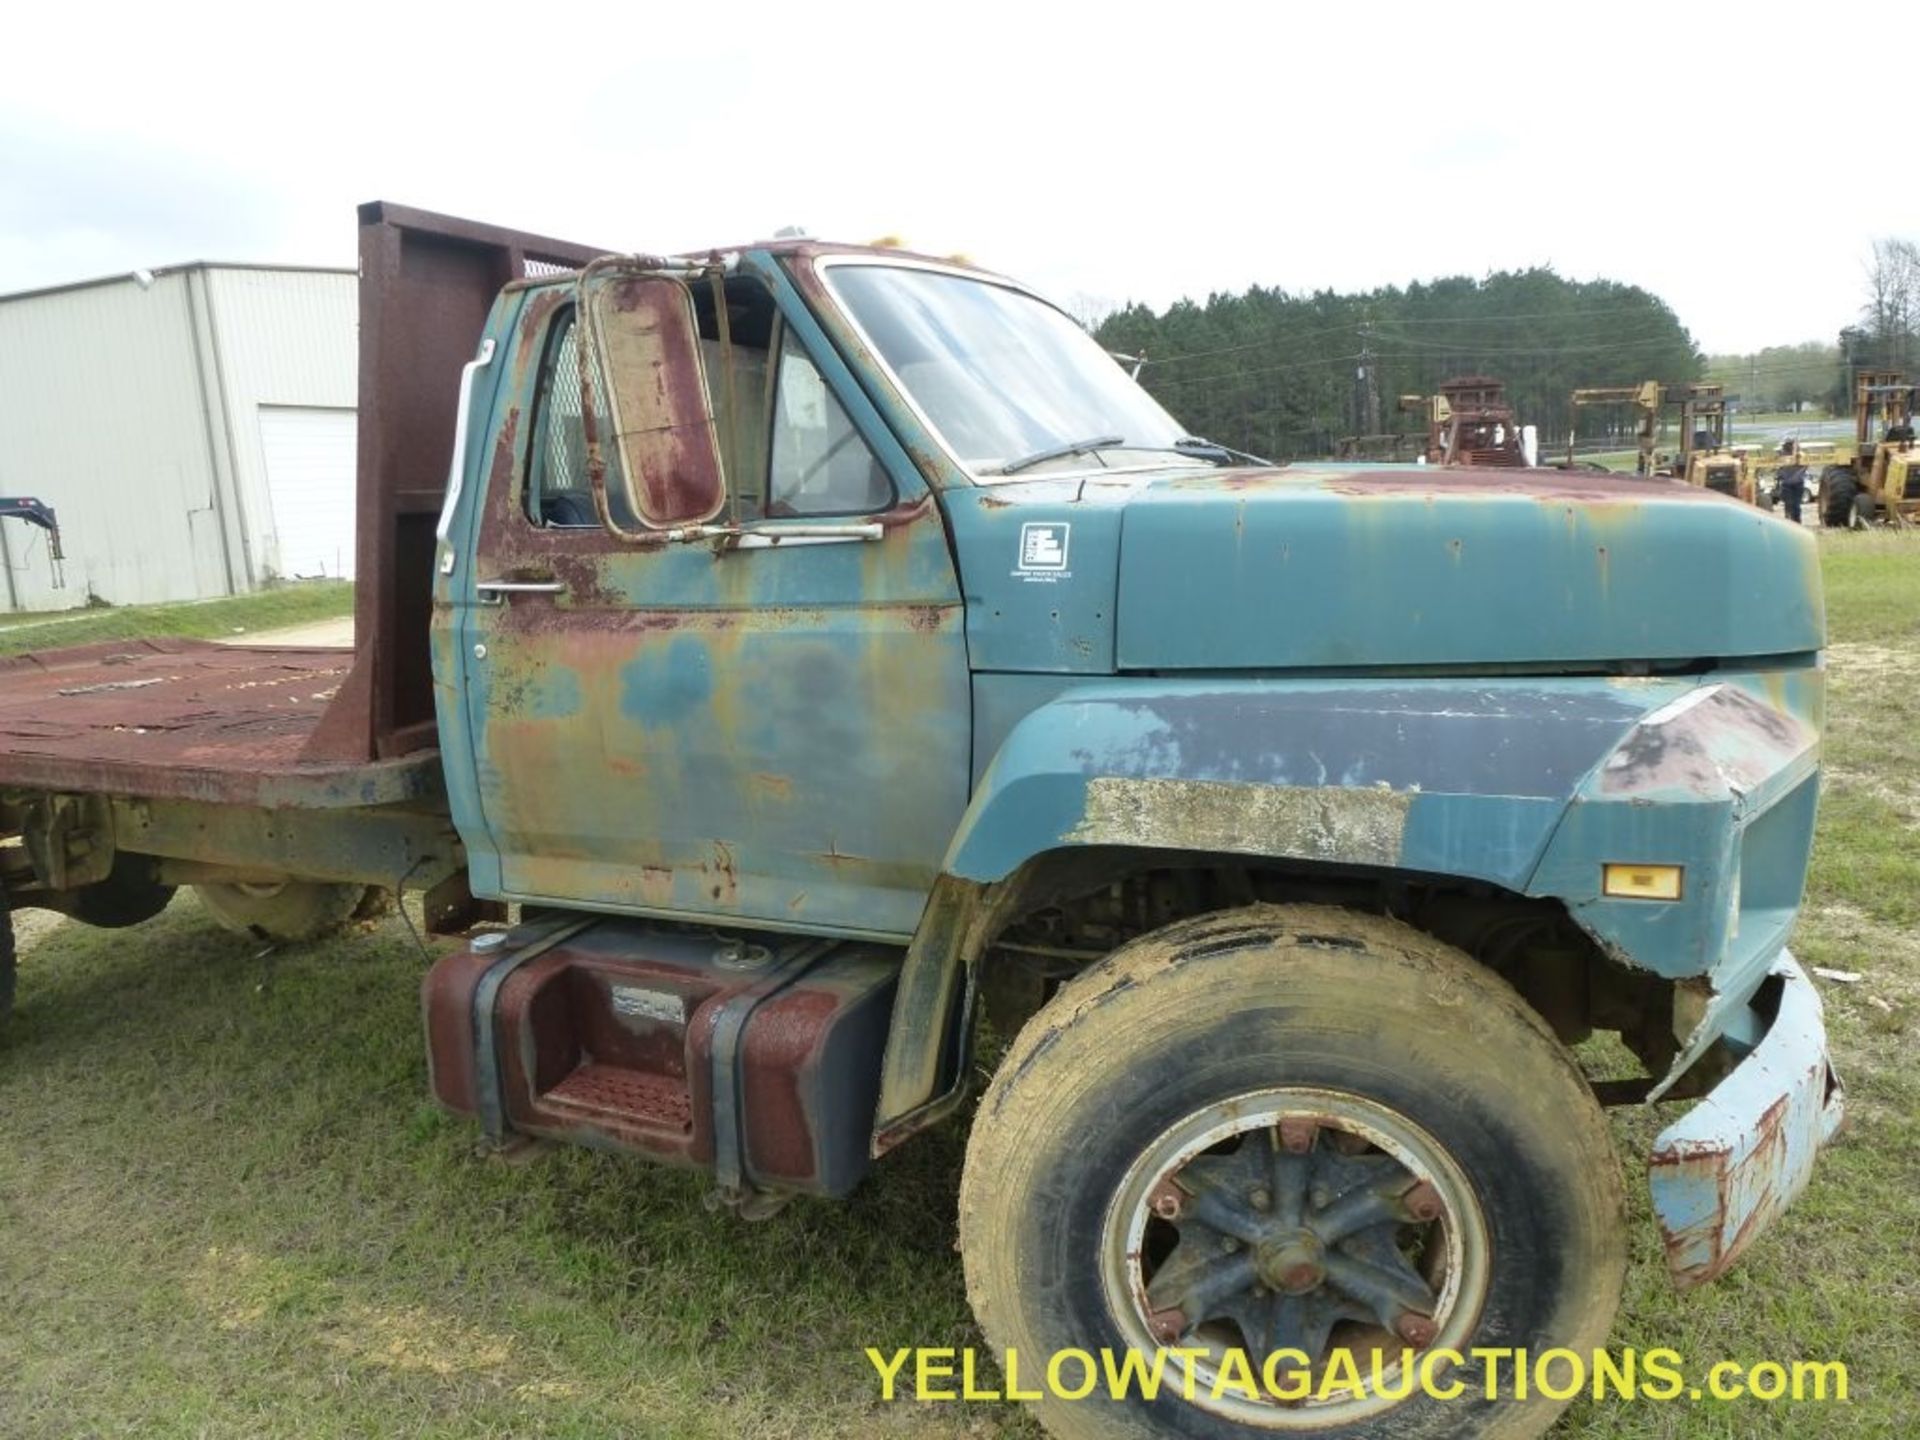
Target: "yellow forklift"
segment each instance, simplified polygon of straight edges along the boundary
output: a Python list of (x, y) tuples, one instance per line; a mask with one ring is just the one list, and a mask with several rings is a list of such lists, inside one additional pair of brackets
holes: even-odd
[[(1596, 406), (1632, 406), (1636, 419), (1636, 473), (1648, 477), (1676, 478), (1698, 487), (1714, 490), (1751, 504), (1760, 504), (1754, 465), (1728, 445), (1725, 388), (1718, 383), (1694, 382), (1669, 386), (1649, 380), (1633, 386), (1580, 388), (1572, 391), (1567, 464), (1573, 465), (1579, 415), (1583, 409)], [(1679, 409), (1680, 449), (1674, 456), (1661, 456), (1656, 451), (1661, 418), (1668, 408)]]
[(1920, 523), (1920, 454), (1915, 448), (1916, 383), (1897, 371), (1863, 369), (1855, 373), (1854, 396), (1856, 453), (1850, 462), (1827, 465), (1820, 474), (1819, 503), (1822, 523), (1831, 528), (1861, 528), (1876, 522), (1899, 526)]

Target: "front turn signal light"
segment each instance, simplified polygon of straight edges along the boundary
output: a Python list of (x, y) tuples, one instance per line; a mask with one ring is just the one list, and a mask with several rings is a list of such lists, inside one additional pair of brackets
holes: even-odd
[(1682, 896), (1683, 867), (1674, 865), (1642, 865), (1609, 863), (1603, 866), (1602, 893), (1607, 897), (1651, 900), (1678, 901)]

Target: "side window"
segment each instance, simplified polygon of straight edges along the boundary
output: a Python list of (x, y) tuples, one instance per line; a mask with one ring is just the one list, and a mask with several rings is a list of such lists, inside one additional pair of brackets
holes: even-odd
[(769, 479), (766, 512), (769, 517), (855, 515), (885, 509), (894, 500), (891, 481), (804, 350), (789, 332), (780, 347), (773, 406)]
[[(588, 481), (585, 433), (582, 421), (578, 339), (573, 308), (560, 312), (550, 329), (535, 398), (535, 416), (527, 467), (528, 482), (524, 499), (527, 519), (544, 528), (599, 527), (599, 522)], [(620, 474), (618, 446), (603, 444), (600, 451), (607, 468), (608, 502), (617, 521), (631, 528), (635, 523)], [(594, 372), (594, 408), (604, 427), (608, 412), (603, 379)]]
[[(705, 285), (693, 289), (703, 369), (720, 438), (734, 510), (742, 519), (860, 515), (887, 508), (894, 500), (893, 484), (798, 341), (780, 327), (770, 292), (742, 276), (727, 282), (730, 348), (720, 345), (711, 292)], [(541, 528), (597, 528), (599, 523), (589, 485), (580, 389), (580, 354), (574, 309), (559, 311), (549, 329), (534, 401), (534, 417), (526, 462), (525, 518)], [(622, 528), (641, 529), (621, 475), (618, 445), (602, 443), (610, 509)], [(609, 414), (604, 377), (593, 372), (594, 412), (605, 428)], [(731, 396), (722, 354), (731, 355)]]

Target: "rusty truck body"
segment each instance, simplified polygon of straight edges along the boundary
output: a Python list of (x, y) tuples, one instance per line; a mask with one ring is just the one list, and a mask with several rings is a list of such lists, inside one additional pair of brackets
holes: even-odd
[[(973, 1116), (958, 1228), (970, 1292), (997, 1349), (1187, 1346), (1212, 1377), (1249, 1358), (1262, 1386), (1040, 1407), (1047, 1424), (1075, 1434), (1350, 1433), (1379, 1421), (1406, 1435), (1538, 1434), (1560, 1407), (1539, 1394), (1442, 1402), (1393, 1384), (1303, 1399), (1279, 1383), (1357, 1356), (1471, 1368), (1474, 1347), (1602, 1344), (1627, 1256), (1621, 1179), (1602, 1105), (1708, 1096), (1672, 1120), (1650, 1155), (1654, 1208), (1677, 1283), (1712, 1280), (1794, 1199), (1841, 1116), (1816, 994), (1787, 949), (1811, 850), (1823, 708), (1823, 595), (1811, 537), (1710, 491), (1555, 471), (1257, 466), (1185, 432), (1063, 313), (1007, 278), (932, 257), (793, 239), (686, 256), (623, 256), (387, 205), (363, 208), (357, 641), (352, 653), (147, 642), (25, 657), (0, 666), (0, 874), (8, 907), (48, 906), (92, 924), (135, 924), (192, 884), (226, 923), (293, 940), (351, 916), (369, 888), (424, 891), (436, 929), (496, 918), (436, 961), (421, 986), (433, 1093), (495, 1136), (572, 1140), (710, 1170), (720, 1199), (751, 1215), (798, 1195), (843, 1196), (895, 1145), (965, 1106), (990, 1033), (1009, 1043)], [(1640, 1079), (1589, 1081), (1570, 1048), (1595, 1030), (1617, 1033), (1641, 1062)]]

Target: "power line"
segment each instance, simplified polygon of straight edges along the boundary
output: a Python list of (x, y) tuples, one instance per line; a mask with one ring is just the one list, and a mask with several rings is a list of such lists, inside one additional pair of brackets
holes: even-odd
[(1214, 372), (1206, 375), (1154, 378), (1154, 387), (1177, 388), (1283, 372), (1288, 372), (1360, 361), (1364, 357), (1358, 352), (1354, 354), (1260, 367)]
[(1669, 342), (1675, 337), (1663, 331), (1635, 338), (1587, 344), (1562, 344), (1543, 346), (1490, 346), (1468, 342), (1429, 341), (1415, 337), (1388, 334), (1383, 337), (1396, 343), (1434, 352), (1478, 356), (1486, 355), (1541, 356), (1599, 353), (1623, 349), (1642, 348)]

